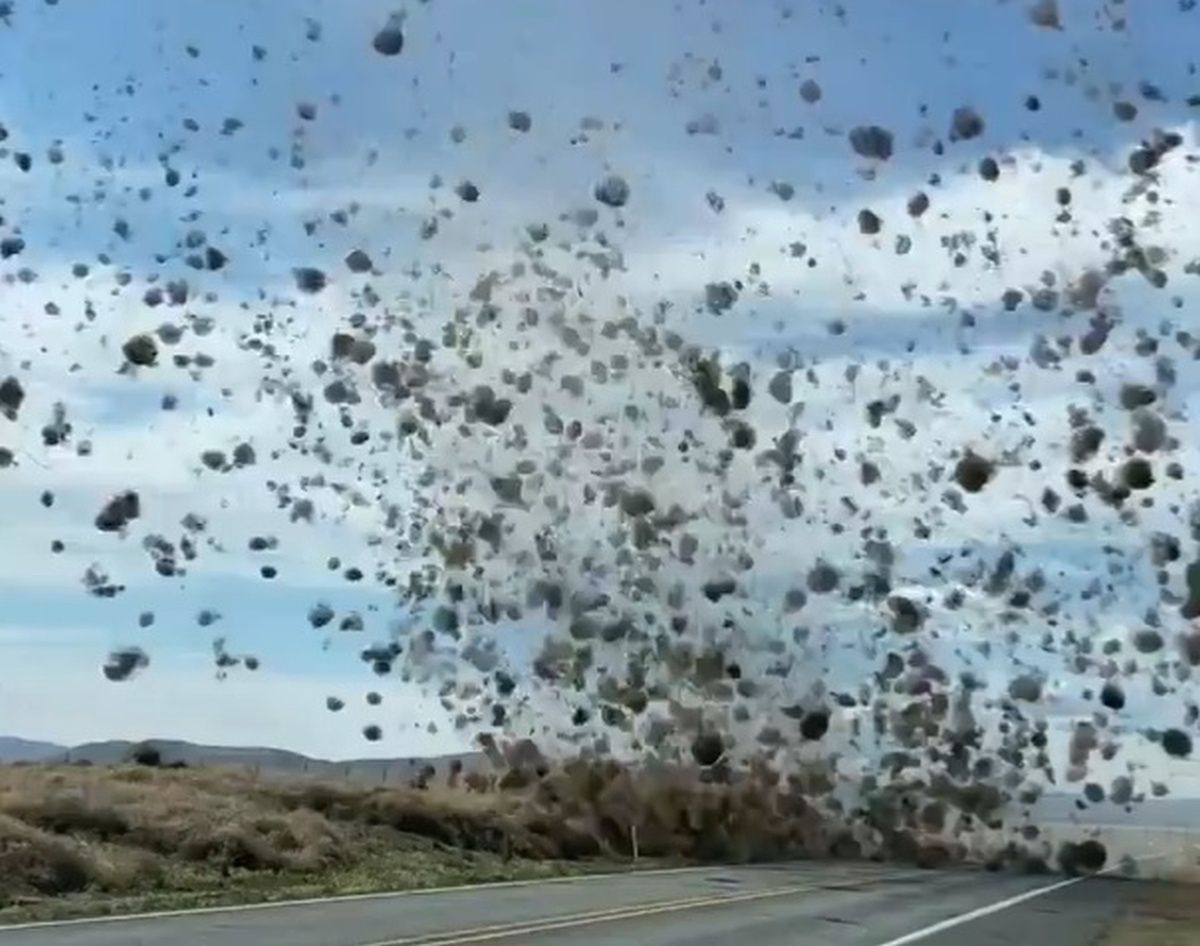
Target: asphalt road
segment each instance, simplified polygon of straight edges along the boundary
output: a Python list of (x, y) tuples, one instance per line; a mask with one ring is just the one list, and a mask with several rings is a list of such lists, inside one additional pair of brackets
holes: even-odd
[(564, 943), (570, 946), (716, 946), (730, 943), (757, 946), (949, 946), (955, 944), (1083, 946), (1093, 944), (1142, 882), (1111, 878), (1079, 880), (994, 874), (971, 870), (935, 872), (883, 866), (810, 864), (691, 869), (327, 900), (278, 905), (0, 928), (0, 946), (363, 946), (458, 946), (477, 942), (511, 946)]

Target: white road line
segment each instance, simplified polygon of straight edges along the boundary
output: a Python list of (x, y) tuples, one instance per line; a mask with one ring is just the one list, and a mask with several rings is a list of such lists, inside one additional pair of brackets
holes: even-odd
[[(878, 946), (906, 946), (934, 935), (986, 916), (994, 914), (1021, 903), (1082, 882), (1096, 876), (1102, 876), (1119, 869), (1121, 865), (1117, 863), (1094, 874), (1074, 877), (1026, 892), (939, 922), (924, 928), (888, 941)], [(1158, 859), (1164, 855), (1149, 855), (1133, 859), (1139, 861)]]
[(594, 881), (635, 876), (664, 875), (727, 869), (735, 865), (706, 865), (693, 867), (665, 868), (563, 876), (391, 891), (219, 906), (213, 906), (120, 915), (29, 922), (6, 925), (0, 924), (0, 938), (6, 933), (40, 928), (123, 922), (226, 913), (235, 913), (312, 905), (388, 899), (544, 885)]
[(1076, 877), (1048, 885), (939, 922), (927, 927), (888, 941), (879, 946), (905, 946), (941, 932), (998, 912), (1020, 903), (1073, 885), (1083, 881), (1087, 877)]
[(689, 898), (681, 901), (651, 903), (570, 916), (545, 918), (466, 930), (427, 934), (373, 943), (366, 946), (453, 946), (504, 939), (527, 935), (691, 910), (781, 897), (817, 889), (809, 885), (792, 886), (738, 894)]

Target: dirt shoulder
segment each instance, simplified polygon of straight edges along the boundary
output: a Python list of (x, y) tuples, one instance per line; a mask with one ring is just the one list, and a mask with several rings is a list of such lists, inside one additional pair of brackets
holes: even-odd
[(1134, 900), (1129, 910), (1113, 926), (1100, 941), (1099, 946), (1200, 946), (1200, 887), (1193, 884), (1154, 883), (1146, 885), (1144, 890)]

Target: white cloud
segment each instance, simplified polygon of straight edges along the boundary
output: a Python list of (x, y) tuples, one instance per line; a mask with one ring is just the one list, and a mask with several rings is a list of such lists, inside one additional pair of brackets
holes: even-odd
[[(1180, 153), (1195, 146), (1195, 128), (1161, 167), (1157, 205), (1129, 198), (1122, 142), (1095, 155), (1030, 143), (1000, 154), (1000, 180), (989, 184), (972, 171), (983, 146), (927, 163), (911, 149), (872, 179), (855, 175), (844, 137), (814, 131), (853, 116), (814, 119), (803, 151), (781, 151), (749, 107), (752, 94), (726, 94), (707, 57), (692, 57), (666, 80), (684, 86), (679, 117), (699, 106), (729, 115), (735, 160), (701, 142), (658, 148), (669, 136), (632, 100), (599, 99), (612, 111), (631, 110), (629, 132), (608, 113), (592, 141), (552, 110), (547, 138), (518, 143), (500, 127), (453, 148), (442, 140), (456, 116), (433, 101), (410, 150), (394, 122), (357, 103), (303, 136), (306, 165), (293, 175), (259, 153), (290, 138), (293, 86), (268, 69), (264, 123), (198, 161), (205, 229), (232, 257), (222, 274), (195, 274), (187, 312), (215, 319), (211, 336), (186, 335), (176, 350), (217, 359), (195, 378), (169, 366), (118, 376), (120, 341), (181, 313), (139, 303), (150, 272), (185, 272), (177, 259), (154, 263), (190, 227), (174, 197), (144, 203), (135, 190), (159, 173), (141, 144), (95, 202), (59, 206), (95, 172), (83, 140), (76, 143), (67, 180), (28, 192), (27, 217), (53, 231), (53, 249), (30, 247), (22, 260), (41, 272), (38, 282), (8, 286), (0, 371), (18, 371), (31, 394), (18, 426), (0, 420), (0, 439), (17, 449), (20, 465), (0, 473), (0, 503), (10, 511), (0, 572), (56, 592), (96, 559), (129, 585), (156, 580), (137, 541), (150, 530), (176, 536), (183, 511), (202, 512), (226, 550), (203, 549), (197, 572), (252, 574), (258, 562), (243, 547), (250, 534), (281, 534), (281, 576), (306, 594), (330, 581), (325, 558), (358, 556), (378, 536), (370, 555), (403, 559), (383, 521), (387, 502), (411, 512), (414, 493), (452, 522), (459, 508), (490, 511), (500, 505), (488, 479), (531, 463), (523, 487), (529, 509), (507, 508), (518, 549), (544, 528), (557, 535), (570, 583), (584, 583), (583, 558), (608, 570), (596, 583), (633, 588), (646, 575), (659, 581), (645, 606), (676, 578), (690, 585), (689, 609), (707, 639), (720, 639), (720, 610), (696, 601), (696, 585), (724, 569), (744, 577), (736, 608), (755, 623), (747, 653), (811, 623), (815, 640), (780, 686), (803, 690), (816, 679), (860, 676), (871, 659), (866, 640), (888, 617), (879, 606), (816, 597), (800, 616), (779, 615), (779, 598), (821, 557), (855, 572), (863, 528), (885, 531), (897, 548), (896, 585), (913, 591), (963, 581), (976, 567), (938, 554), (989, 560), (1010, 544), (1025, 549), (1017, 577), (1042, 566), (1049, 580), (1041, 601), (1060, 598), (1086, 633), (1134, 627), (1158, 593), (1143, 554), (1148, 531), (1180, 526), (1171, 505), (1190, 501), (1187, 483), (1168, 484), (1132, 526), (1099, 504), (1084, 527), (1032, 512), (1048, 482), (1060, 490), (1071, 405), (1086, 406), (1109, 433), (1098, 469), (1116, 467), (1128, 430), (1111, 397), (1124, 377), (1153, 378), (1154, 360), (1134, 355), (1135, 328), (1156, 335), (1171, 293), (1192, 297), (1178, 257), (1165, 262), (1172, 286), (1151, 294), (1134, 274), (1114, 281), (1101, 299), (1123, 328), (1100, 356), (1066, 358), (1060, 371), (1034, 366), (1026, 357), (1035, 334), (1081, 336), (1088, 315), (998, 308), (1004, 289), (1038, 290), (1048, 272), (1058, 290), (1109, 259), (1107, 221), (1129, 214), (1145, 240), (1183, 249), (1196, 244), (1197, 179)], [(311, 362), (328, 356), (328, 335), (360, 310), (374, 317), (340, 260), (360, 244), (388, 271), (368, 281), (419, 336), (436, 338), (461, 306), (485, 361), (471, 370), (453, 353), (437, 352), (430, 387), (438, 398), (529, 370), (534, 380), (504, 429), (459, 432), (457, 415), (432, 428), (424, 456), (382, 441), (397, 412), (368, 402), (353, 409), (380, 452), (349, 448), (336, 408), (322, 404)], [(129, 686), (94, 692), (115, 707), (74, 724), (103, 728), (136, 718), (177, 686), (183, 697), (173, 736), (234, 730), (239, 720), (256, 720), (253, 742), (281, 740), (308, 680), (216, 686), (159, 663)], [(694, 437), (693, 454), (710, 460), (729, 433), (698, 409), (669, 351), (638, 358), (635, 344), (600, 328), (629, 314), (661, 341), (668, 330), (750, 362), (757, 396), (748, 413), (760, 442), (719, 473), (682, 462), (679, 440)], [(959, 645), (1002, 687), (1013, 657), (1059, 672), (1063, 654), (1036, 655), (1049, 620), (1028, 615), (1018, 636), (996, 617), (1001, 597), (972, 592), (959, 613), (932, 604), (942, 642), (917, 638), (951, 663)], [(675, 501), (697, 517), (700, 567), (683, 567), (668, 553), (622, 560), (619, 514), (581, 499), (582, 483), (625, 479), (649, 486), (663, 507)], [(339, 462), (322, 466), (286, 446), (294, 420), (287, 399), (259, 385), (264, 374), (317, 393), (316, 414)], [(593, 203), (590, 186), (607, 163), (631, 176), (634, 198), (620, 215), (603, 209), (587, 240), (559, 215)], [(1198, 382), (1188, 356), (1164, 333), (1161, 344), (1179, 363), (1179, 386), (1164, 393), (1186, 470), (1200, 461), (1187, 412)], [(957, 452), (968, 447), (1002, 460), (995, 485), (956, 509), (943, 496)], [(267, 479), (293, 486), (318, 472), (337, 485), (309, 490), (326, 521), (291, 528), (266, 489)], [(107, 495), (129, 487), (141, 491), (145, 513), (126, 540), (95, 534), (91, 517)], [(53, 401), (64, 400), (91, 457), (41, 450), (39, 428)], [(133, 280), (115, 296), (108, 268), (80, 282), (69, 275), (70, 247), (98, 239)], [(801, 434), (796, 482), (787, 488), (755, 456), (791, 425)], [(201, 470), (199, 452), (252, 441), (259, 465), (230, 475)], [(792, 358), (799, 409), (774, 404), (763, 390), (780, 354)], [(706, 282), (744, 279), (740, 302), (720, 319), (702, 311)], [(324, 293), (292, 303), (292, 265), (326, 266), (333, 280)], [(533, 557), (494, 566), (497, 596), (521, 597)], [(475, 279), (495, 269), (502, 320), (476, 320)], [(543, 431), (544, 402), (585, 427), (578, 447)], [(514, 237), (529, 220), (548, 220), (552, 236), (540, 251), (513, 253)], [(266, 361), (244, 345), (253, 325), (269, 314), (275, 323), (258, 337), (291, 360)], [(46, 674), (91, 694), (99, 679), (89, 652), (84, 683), (67, 664)], [(864, 425), (866, 403), (898, 394), (900, 403), (877, 429)], [(377, 337), (382, 358), (407, 353), (413, 341), (401, 327)], [(765, 187), (785, 167), (800, 183), (793, 201), (780, 203)], [(479, 205), (463, 206), (450, 187), (469, 175), (485, 188)], [(860, 235), (855, 217), (866, 206), (884, 218), (881, 237)], [(912, 223), (904, 205), (918, 186), (930, 192), (931, 209)], [(319, 713), (318, 745), (354, 729)], [(1101, 668), (1099, 660), (1062, 679), (1063, 699)], [(16, 718), (35, 725), (43, 706), (22, 690)], [(437, 238), (420, 241), (418, 221), (445, 206)], [(114, 215), (130, 216), (135, 237), (126, 246), (109, 233)], [(487, 109), (501, 122), (500, 92), (454, 106)], [(215, 692), (230, 694), (237, 712), (201, 711)], [(860, 460), (879, 464), (880, 486), (859, 483)], [(1058, 221), (1057, 187), (1071, 186), (1070, 221)], [(583, 378), (583, 396), (564, 395), (559, 380), (569, 372)], [(162, 392), (180, 394), (180, 410), (159, 413), (154, 402)], [(513, 328), (524, 306), (540, 308), (538, 327)], [(998, 264), (983, 261), (981, 235), (993, 231)], [(728, 198), (719, 216), (704, 201), (710, 185)], [(781, 495), (804, 502), (795, 519), (780, 512)], [(329, 53), (306, 48), (308, 79)], [(1086, 605), (1077, 594), (1092, 577), (1103, 587)], [(378, 137), (386, 158), (368, 166), (364, 154)], [(1100, 378), (1094, 390), (1074, 378), (1084, 365)], [(941, 187), (919, 183), (914, 169), (943, 175)], [(62, 559), (44, 551), (59, 536), (69, 544)], [(415, 488), (427, 463), (445, 475)], [(47, 487), (58, 496), (52, 511), (35, 502)], [(627, 404), (645, 412), (637, 424), (621, 419)], [(424, 184), (436, 173), (447, 183), (432, 197)], [(665, 465), (655, 474), (637, 464), (657, 455)], [(198, 103), (215, 110), (229, 102), (217, 94)], [(1128, 569), (1105, 546), (1130, 551)], [(894, 252), (898, 236), (912, 239), (906, 255)], [(988, 372), (1005, 355), (1020, 363)], [(60, 714), (67, 732), (78, 706)], [(330, 38), (351, 28), (337, 17)]]
[[(221, 680), (213, 674), (211, 658), (151, 651), (151, 666), (128, 681), (113, 683), (103, 677), (94, 647), (99, 629), (84, 627), (52, 631), (42, 628), (0, 626), (5, 669), (0, 676), (0, 714), (5, 732), (67, 744), (106, 739), (172, 738), (217, 745), (265, 745), (295, 750), (323, 758), (342, 758), (434, 755), (464, 750), (468, 744), (455, 730), (436, 700), (407, 685), (379, 681), (384, 700), (379, 707), (369, 707), (361, 696), (371, 686), (365, 674), (285, 674), (271, 669), (271, 655), (265, 655), (262, 669), (252, 672), (239, 668)], [(361, 728), (369, 722), (381, 725), (385, 738), (374, 744), (362, 739)], [(340, 713), (329, 712), (323, 702), (328, 694), (342, 697), (347, 705)], [(430, 721), (438, 725), (437, 734), (426, 731)]]

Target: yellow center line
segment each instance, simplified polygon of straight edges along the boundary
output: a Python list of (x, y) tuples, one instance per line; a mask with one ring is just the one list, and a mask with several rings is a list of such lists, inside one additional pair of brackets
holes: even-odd
[(677, 900), (621, 907), (557, 917), (550, 917), (467, 929), (425, 934), (365, 944), (360, 946), (451, 946), (488, 941), (520, 935), (525, 935), (686, 910), (779, 897), (817, 888), (806, 884), (741, 894), (711, 895), (696, 896)]
[(559, 917), (544, 917), (441, 932), (434, 932), (358, 945), (361, 946), (411, 946), (411, 944), (425, 943), (439, 937), (472, 935), (489, 932), (496, 932), (529, 925), (562, 920), (574, 920), (588, 918), (603, 918), (613, 914), (618, 914), (642, 907), (677, 905), (705, 902), (712, 899), (713, 894), (702, 894), (676, 900), (654, 902), (647, 904), (633, 904), (574, 914), (569, 914)]

